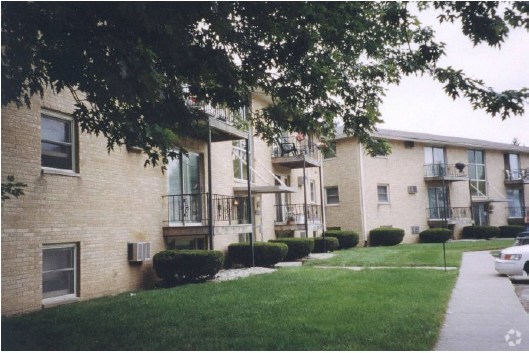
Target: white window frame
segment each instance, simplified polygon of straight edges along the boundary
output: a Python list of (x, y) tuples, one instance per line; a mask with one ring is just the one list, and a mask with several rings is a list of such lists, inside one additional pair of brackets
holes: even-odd
[[(336, 206), (340, 204), (339, 197), (339, 190), (338, 186), (327, 186), (329, 187), (325, 187), (325, 191), (326, 195), (325, 202), (327, 206)], [(336, 188), (337, 192), (338, 202), (336, 203), (329, 203), (328, 200), (328, 191), (329, 189), (333, 189)]]
[(75, 124), (75, 120), (70, 116), (56, 112), (45, 110), (40, 113), (41, 125), (44, 117), (53, 119), (61, 121), (67, 121), (70, 125), (70, 136), (71, 140), (69, 143), (65, 143), (57, 141), (47, 140), (43, 140), (42, 131), (41, 127), (41, 143), (48, 141), (54, 143), (58, 143), (64, 145), (69, 145), (71, 148), (71, 161), (72, 169), (66, 169), (50, 167), (42, 165), (42, 149), (41, 152), (41, 168), (45, 173), (47, 172), (51, 173), (55, 172), (58, 174), (72, 174), (77, 175), (77, 151), (76, 140), (77, 140)]
[[(73, 248), (73, 260), (74, 284), (73, 288), (74, 292), (69, 294), (43, 299), (41, 300), (44, 305), (57, 302), (66, 301), (78, 298), (78, 270), (79, 272), (77, 255), (78, 249), (78, 245), (75, 243), (66, 243), (62, 244), (44, 245), (42, 247), (42, 259), (41, 278), (41, 282), (43, 282), (43, 275), (46, 272), (42, 269), (44, 268), (44, 250), (55, 249)], [(54, 270), (52, 271), (45, 271), (47, 272), (54, 272), (58, 270)]]
[[(487, 171), (486, 168), (486, 155), (484, 150), (474, 149), (468, 149), (467, 152), (470, 151), (477, 152), (481, 152), (483, 159), (483, 163), (472, 163), (468, 162), (469, 174), (469, 184), (471, 189), (471, 193), (474, 191), (476, 192), (476, 195), (471, 195), (471, 197), (482, 198), (486, 198), (488, 195)], [(478, 166), (482, 166), (485, 174), (485, 179), (478, 179)], [(479, 191), (479, 182), (483, 182), (485, 186), (485, 194), (480, 196)], [(471, 179), (470, 167), (475, 169), (476, 179)], [(475, 189), (472, 184), (473, 180), (476, 183), (477, 188)]]
[[(378, 204), (390, 204), (390, 191), (389, 184), (377, 184), (377, 198)], [(387, 201), (380, 201), (380, 200), (379, 196), (381, 195), (379, 192), (379, 187), (384, 187), (386, 188), (386, 192), (385, 194), (387, 197)]]
[[(241, 172), (239, 176), (243, 177), (244, 173), (243, 168), (247, 168), (246, 163), (247, 163), (246, 158), (246, 147), (241, 147), (241, 142), (246, 140), (239, 140), (235, 141), (237, 145), (232, 144), (232, 153), (235, 158), (232, 158), (232, 170), (233, 168), (233, 164), (236, 159), (239, 159), (240, 161), (241, 168)], [(249, 180), (242, 178), (237, 177), (234, 173), (234, 180), (238, 182), (246, 182)], [(238, 155), (242, 152), (242, 156)]]
[(314, 180), (310, 180), (310, 197), (311, 203), (316, 203), (316, 187), (315, 182)]

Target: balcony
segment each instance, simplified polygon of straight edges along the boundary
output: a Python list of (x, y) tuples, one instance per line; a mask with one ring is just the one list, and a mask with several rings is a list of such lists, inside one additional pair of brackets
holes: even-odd
[(424, 175), (425, 181), (468, 181), (469, 179), (466, 165), (457, 163), (459, 164), (432, 164), (424, 165)]
[(520, 184), (529, 184), (529, 168), (525, 168), (527, 169), (511, 170), (507, 170), (509, 169), (504, 170), (505, 174), (505, 185)]
[(529, 216), (529, 207), (507, 207), (508, 217), (508, 223), (511, 224), (524, 224), (525, 218)]
[[(170, 195), (164, 196), (164, 208), (167, 213), (167, 217), (164, 223), (163, 232), (164, 236), (176, 236), (209, 235), (208, 204), (208, 193), (198, 193), (196, 194), (188, 194)], [(247, 197), (227, 196), (223, 195), (213, 194), (212, 197), (213, 213), (212, 224), (214, 228), (214, 234), (229, 234), (246, 233), (251, 232), (251, 225), (248, 220), (248, 216)]]
[(283, 137), (273, 146), (272, 161), (273, 165), (278, 165), (289, 168), (294, 169), (306, 167), (320, 167), (320, 151), (318, 146), (314, 143), (299, 133), (297, 136)]
[(446, 207), (448, 208), (440, 207), (435, 207), (433, 208), (428, 208), (428, 223), (431, 225), (438, 225), (445, 221), (445, 218), (448, 223), (462, 222), (471, 220), (471, 211), (470, 207)]
[[(305, 230), (305, 211), (304, 204), (288, 204), (284, 205), (275, 205), (276, 212), (275, 231)], [(322, 224), (321, 206), (316, 204), (307, 204), (307, 224)]]
[[(186, 105), (191, 108), (199, 110), (207, 114), (212, 132), (212, 142), (218, 142), (235, 140), (246, 139), (248, 136), (245, 125), (246, 121), (246, 112), (244, 107), (237, 111), (233, 111), (226, 108), (215, 107), (210, 104), (196, 101), (193, 97), (189, 97), (186, 101)], [(204, 131), (198, 138), (204, 140), (208, 140), (207, 131)]]

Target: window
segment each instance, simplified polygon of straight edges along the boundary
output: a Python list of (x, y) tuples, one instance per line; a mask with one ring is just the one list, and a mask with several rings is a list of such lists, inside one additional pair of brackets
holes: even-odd
[(248, 176), (246, 162), (246, 140), (239, 140), (237, 141), (233, 141), (233, 160), (234, 178), (240, 180), (248, 180)]
[(468, 150), (469, 173), (470, 179), (471, 196), (483, 197), (487, 196), (486, 180), (485, 165), (484, 156), (484, 152), (479, 150)]
[(77, 246), (74, 244), (67, 244), (63, 245), (55, 245), (43, 246), (42, 284), (43, 300), (62, 297), (75, 297), (77, 292)]
[(202, 221), (203, 207), (204, 200), (201, 196), (201, 177), (200, 170), (201, 160), (198, 154), (190, 152), (186, 155), (179, 151), (177, 158), (170, 160), (167, 166), (168, 184), (169, 222), (185, 222), (196, 223)]
[(41, 117), (41, 165), (44, 167), (69, 170), (74, 170), (75, 166), (74, 123), (72, 119), (68, 117), (60, 117), (43, 114)]
[(206, 237), (176, 237), (168, 242), (169, 248), (173, 250), (207, 250), (207, 242)]
[(326, 201), (327, 205), (335, 205), (339, 204), (339, 198), (338, 187), (327, 187), (326, 190)]
[(341, 230), (341, 227), (327, 227), (327, 230), (330, 231), (337, 230), (337, 231)]
[(310, 198), (312, 203), (315, 203), (316, 201), (316, 193), (315, 182), (316, 181), (312, 180), (310, 182)]
[(509, 153), (504, 155), (504, 159), (505, 167), (507, 178), (509, 180), (517, 180), (522, 178), (522, 174), (520, 166), (520, 159), (518, 154), (515, 154)]
[(436, 177), (445, 175), (445, 163), (444, 148), (434, 147), (425, 147), (424, 151), (425, 153), (425, 159), (426, 177)]
[(507, 189), (508, 206), (509, 218), (523, 218), (525, 214), (524, 210), (523, 201), (523, 193), (521, 189)]
[(336, 158), (336, 142), (329, 142), (327, 147), (322, 148), (323, 156), (324, 159), (329, 159)]
[(378, 199), (378, 203), (389, 203), (389, 186), (387, 185), (378, 185), (377, 188)]
[(440, 219), (449, 218), (450, 213), (449, 204), (449, 193), (448, 188), (438, 187), (428, 187), (429, 209), (429, 219)]

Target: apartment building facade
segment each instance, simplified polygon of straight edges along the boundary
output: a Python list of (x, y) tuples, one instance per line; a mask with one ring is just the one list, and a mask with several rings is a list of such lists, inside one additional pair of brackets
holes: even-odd
[(460, 238), (462, 227), (470, 225), (490, 225), (525, 224), (529, 202), (529, 148), (480, 140), (380, 129), (372, 135), (376, 138), (385, 140), (391, 145), (392, 153), (386, 156), (369, 157), (355, 138), (344, 135), (339, 127), (331, 147), (336, 151), (324, 157), (324, 185), (326, 192), (326, 216), (328, 229), (354, 230), (359, 233), (367, 244), (369, 230), (379, 227), (397, 227), (405, 230), (404, 242), (416, 242), (421, 231), (434, 227), (447, 227), (453, 230), (453, 238)]
[[(2, 108), (2, 179), (12, 174), (19, 181), (27, 184), (23, 197), (2, 201), (2, 314), (7, 315), (35, 310), (43, 307), (114, 294), (125, 291), (151, 287), (156, 281), (151, 256), (164, 249), (215, 249), (225, 251), (230, 243), (248, 240), (252, 233), (255, 241), (265, 241), (281, 236), (310, 236), (321, 234), (323, 227), (320, 174), (321, 161), (314, 142), (295, 134), (296, 143), (289, 145), (285, 135), (274, 147), (235, 126), (230, 112), (191, 102), (192, 107), (208, 112), (211, 135), (187, 138), (182, 146), (187, 150), (170, 162), (164, 175), (159, 168), (144, 167), (145, 155), (136, 148), (119, 147), (108, 154), (105, 139), (81, 132), (71, 116), (75, 103), (67, 93), (56, 95), (48, 91), (43, 98), (33, 97), (31, 109), (9, 106)], [(264, 94), (253, 93), (249, 109), (258, 110), (270, 102)], [(145, 251), (143, 262), (135, 258), (138, 247)], [(250, 142), (250, 174), (247, 167), (246, 146)], [(248, 197), (248, 175), (252, 175), (251, 198)], [(308, 203), (301, 214), (296, 205), (304, 203), (306, 197)], [(303, 174), (303, 164), (298, 163), (304, 159), (306, 179), (299, 179)], [(248, 205), (249, 198), (252, 205), (251, 218)], [(319, 205), (318, 214), (312, 210)]]

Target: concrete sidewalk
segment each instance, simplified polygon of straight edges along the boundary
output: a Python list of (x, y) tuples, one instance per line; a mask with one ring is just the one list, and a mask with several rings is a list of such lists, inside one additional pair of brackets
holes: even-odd
[[(498, 275), (494, 268), (494, 259), (487, 250), (482, 252), (464, 252), (459, 276), (450, 301), (444, 323), (436, 349), (441, 351), (452, 350), (482, 350), (529, 351), (529, 316), (523, 308), (509, 279)], [(515, 346), (508, 345), (508, 340)]]

